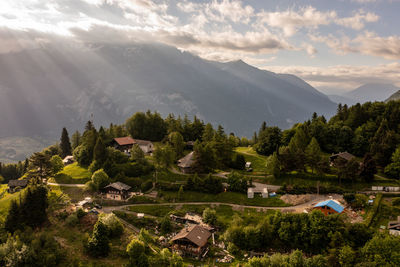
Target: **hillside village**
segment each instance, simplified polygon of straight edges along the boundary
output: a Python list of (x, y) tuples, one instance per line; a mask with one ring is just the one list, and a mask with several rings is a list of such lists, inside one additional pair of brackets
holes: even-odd
[(398, 126), (400, 122), (400, 102), (358, 104), (351, 107), (339, 105), (336, 115), (329, 120), (315, 114), (309, 120), (284, 130), (263, 123), (252, 139), (240, 138), (233, 133), (226, 134), (222, 126), (215, 127), (196, 118), (170, 116), (163, 118), (156, 112), (136, 113), (123, 124), (96, 128), (92, 121), (88, 121), (82, 133), (77, 131), (70, 135), (65, 127), (62, 131), (60, 142), (34, 154), (24, 162), (0, 165), (0, 176), (3, 183), (0, 189), (0, 262), (2, 266), (283, 266), (399, 266), (400, 240), (400, 138)]

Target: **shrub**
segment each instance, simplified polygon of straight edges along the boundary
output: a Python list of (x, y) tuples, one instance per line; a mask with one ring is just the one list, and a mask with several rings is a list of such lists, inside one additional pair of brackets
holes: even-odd
[(151, 180), (149, 180), (145, 181), (144, 183), (142, 183), (141, 187), (141, 191), (143, 192), (147, 192), (149, 190), (153, 187), (153, 184)]
[(86, 214), (86, 212), (81, 208), (80, 208), (76, 211), (76, 215), (78, 219), (79, 219), (83, 218)]
[(74, 214), (69, 215), (66, 220), (66, 224), (69, 226), (76, 226), (79, 222), (79, 220), (77, 214), (74, 213)]
[(105, 215), (100, 215), (102, 216), (98, 219), (107, 227), (109, 233), (109, 237), (112, 238), (120, 237), (122, 235), (123, 231), (123, 226), (122, 224), (117, 218), (114, 214), (107, 214)]

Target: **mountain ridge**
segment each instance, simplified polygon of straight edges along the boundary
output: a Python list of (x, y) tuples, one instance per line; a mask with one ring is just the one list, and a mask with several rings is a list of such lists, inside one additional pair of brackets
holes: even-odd
[[(239, 135), (251, 136), (253, 131), (258, 129), (260, 120), (288, 129), (294, 122), (307, 120), (313, 112), (328, 116), (334, 113), (337, 106), (324, 95), (297, 77), (277, 74), (259, 69), (242, 61), (234, 63), (223, 63), (205, 60), (191, 54), (163, 44), (137, 44), (124, 45), (93, 44), (82, 46), (65, 46), (59, 48), (56, 44), (10, 54), (0, 55), (0, 112), (8, 112), (9, 116), (0, 118), (0, 123), (9, 127), (0, 129), (0, 136), (16, 135), (23, 136), (35, 135), (57, 137), (62, 126), (72, 131), (82, 128), (85, 122), (93, 117), (96, 125), (106, 125), (111, 122), (123, 123), (131, 114), (138, 111), (157, 110), (164, 116), (170, 114), (196, 116), (214, 124), (222, 124), (228, 131), (232, 131)], [(11, 77), (20, 77), (17, 81)]]

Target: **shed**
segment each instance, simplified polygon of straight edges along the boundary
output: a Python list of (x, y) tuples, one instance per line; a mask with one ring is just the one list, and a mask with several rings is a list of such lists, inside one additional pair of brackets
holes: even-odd
[(248, 188), (247, 195), (249, 199), (250, 197), (250, 199), (254, 198), (254, 193), (253, 188)]
[(196, 161), (195, 160), (195, 155), (194, 151), (192, 151), (184, 157), (178, 160), (178, 166), (183, 173), (192, 173), (193, 171), (193, 167)]

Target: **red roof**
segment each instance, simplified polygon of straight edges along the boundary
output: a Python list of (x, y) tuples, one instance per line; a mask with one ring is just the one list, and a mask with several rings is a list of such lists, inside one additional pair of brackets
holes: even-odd
[(114, 139), (118, 144), (118, 145), (122, 146), (127, 145), (132, 145), (136, 143), (134, 139), (128, 136), (126, 137), (114, 138)]

